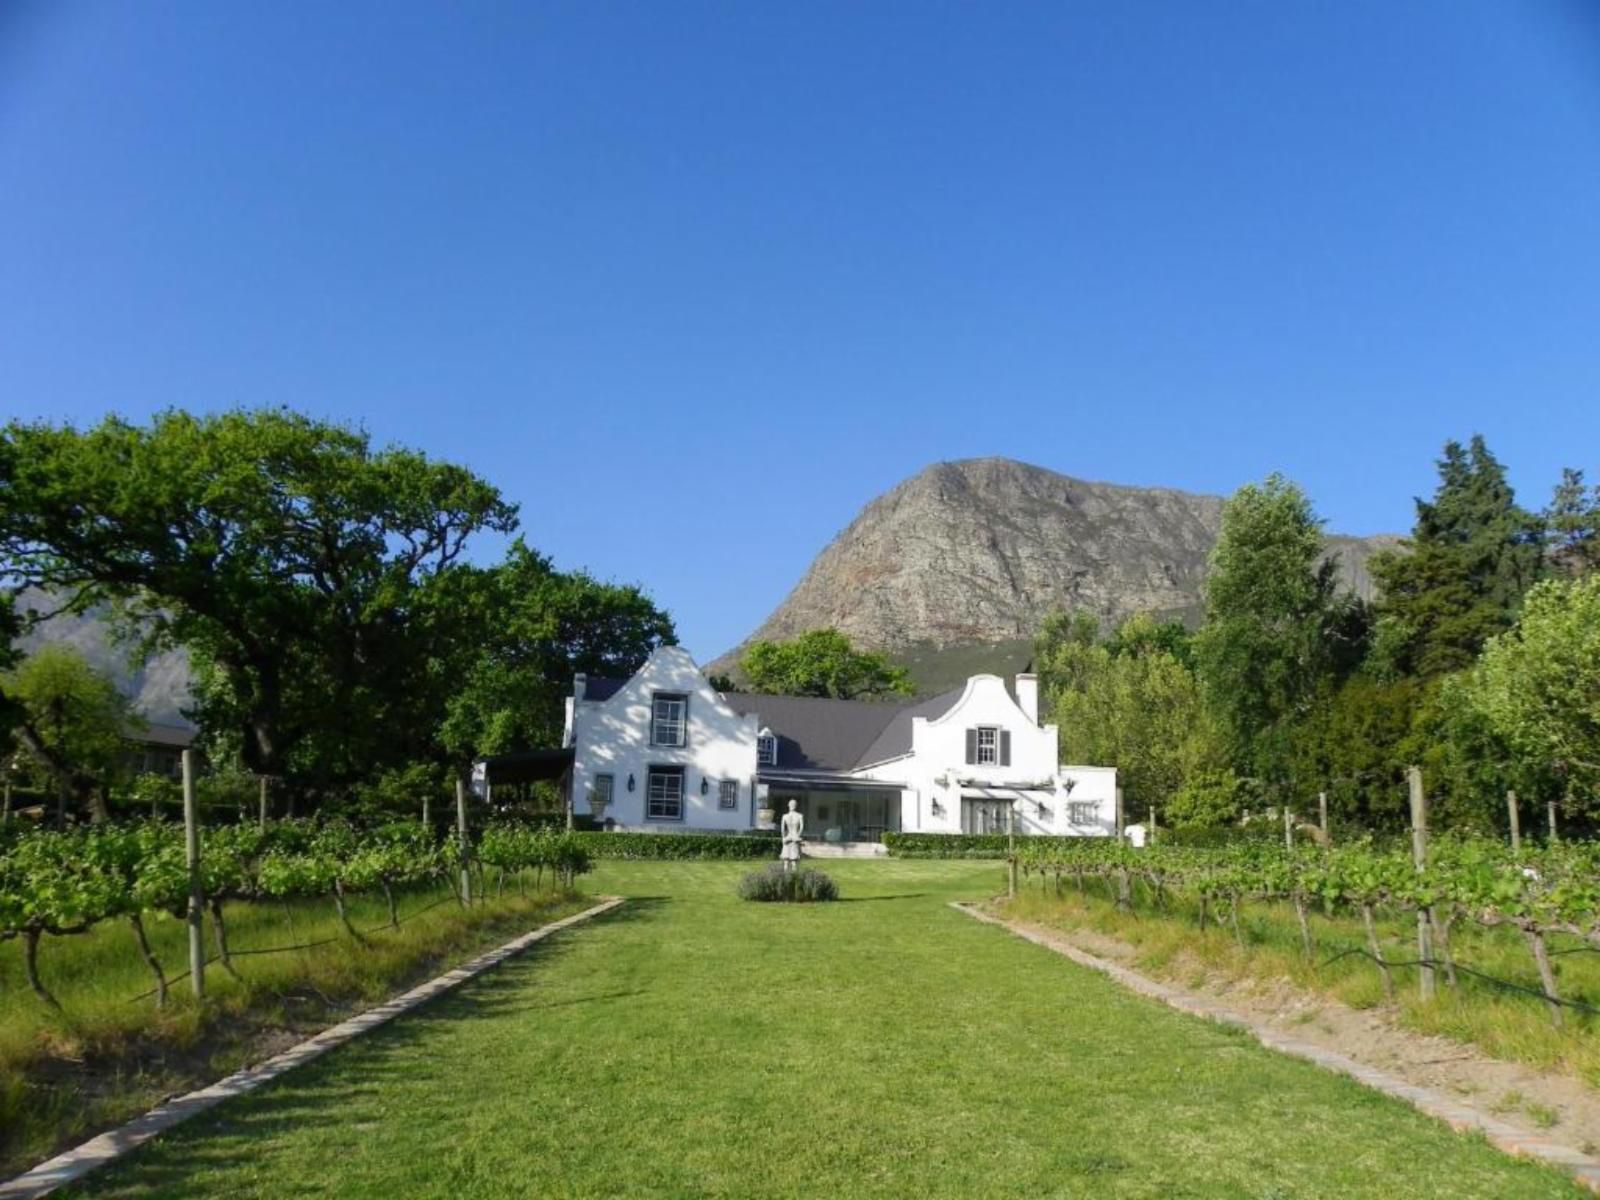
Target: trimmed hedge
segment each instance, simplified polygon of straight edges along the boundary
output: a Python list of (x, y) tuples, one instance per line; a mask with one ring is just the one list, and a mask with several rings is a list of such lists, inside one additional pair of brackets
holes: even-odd
[[(889, 832), (884, 835), (884, 843), (891, 856), (905, 858), (966, 859), (1003, 859), (1007, 853), (1008, 837), (1004, 834), (983, 835)], [(1104, 839), (1073, 836), (1039, 836), (1019, 835), (1016, 842), (1033, 846), (1056, 845), (1071, 845)]]
[(777, 859), (782, 839), (775, 833), (731, 834), (613, 832), (579, 832), (572, 835), (594, 859), (659, 860), (740, 860)]

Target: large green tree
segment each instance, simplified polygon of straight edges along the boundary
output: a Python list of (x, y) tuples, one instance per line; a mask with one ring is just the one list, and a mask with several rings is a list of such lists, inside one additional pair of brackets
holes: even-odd
[(516, 509), (473, 472), (400, 447), (374, 448), (365, 432), (281, 410), (239, 411), (199, 416), (172, 409), (139, 426), (113, 417), (91, 429), (13, 421), (0, 432), (0, 562), (13, 577), (66, 596), (79, 608), (107, 599), (138, 620), (152, 642), (186, 645), (208, 674), (199, 711), (203, 724), (232, 726), (245, 762), (257, 773), (281, 775), (303, 767), (299, 752), (309, 743), (338, 748), (339, 755), (315, 754), (320, 784), (332, 785), (407, 755), (421, 735), (408, 712), (438, 659), (428, 637), (420, 637), (435, 589), (451, 578), (470, 536), (481, 530), (510, 532)]
[(673, 620), (636, 586), (601, 582), (584, 572), (562, 572), (518, 539), (512, 544), (503, 564), (478, 573), (457, 599), (466, 611), (455, 619), (478, 631), (444, 675), (453, 681), (439, 738), (450, 757), (459, 763), (476, 755), (558, 744), (563, 723), (563, 704), (577, 673), (614, 677), (630, 677), (656, 647), (677, 642)]
[(832, 628), (806, 632), (789, 641), (755, 641), (741, 656), (740, 667), (754, 692), (849, 699), (909, 695), (913, 690), (907, 669), (894, 665), (884, 654), (856, 650), (846, 635)]
[(1593, 795), (1600, 786), (1600, 575), (1592, 574), (1575, 581), (1545, 581), (1528, 592), (1516, 627), (1490, 640), (1477, 665), (1455, 690), (1455, 699), (1481, 719), (1517, 757), (1529, 763), (1547, 765), (1565, 778), (1577, 799)]
[(16, 733), (26, 755), (55, 785), (62, 818), (69, 808), (80, 808), (96, 821), (106, 818), (105, 791), (122, 767), (127, 747), (126, 735), (141, 723), (110, 677), (93, 668), (78, 650), (62, 643), (46, 643), (0, 680), (0, 690), (21, 709)]
[(1466, 446), (1450, 441), (1438, 463), (1440, 482), (1432, 500), (1416, 499), (1416, 522), (1407, 548), (1374, 555), (1369, 567), (1381, 590), (1375, 646), (1375, 667), (1392, 677), (1411, 676), (1432, 679), (1470, 666), (1488, 638), (1511, 627), (1525, 591), (1541, 577), (1545, 567), (1542, 522), (1518, 506), (1502, 467), (1478, 435)]
[(1092, 616), (1052, 614), (1036, 642), (1034, 663), (1048, 717), (1058, 726), (1062, 761), (1117, 766), (1129, 816), (1145, 817), (1153, 807), (1166, 811), (1188, 778), (1221, 765), (1215, 733), (1202, 704), (1198, 682), (1186, 660), (1189, 637), (1180, 629), (1143, 615), (1132, 617), (1105, 639), (1098, 638), (1098, 623)]
[(1350, 669), (1361, 653), (1363, 622), (1359, 603), (1338, 589), (1337, 565), (1325, 555), (1321, 522), (1300, 488), (1276, 473), (1260, 485), (1245, 485), (1225, 503), (1220, 538), (1213, 551), (1206, 586), (1205, 622), (1194, 637), (1194, 657), (1208, 707), (1224, 735), (1234, 767), (1240, 774), (1275, 786), (1286, 784), (1292, 774), (1293, 732), (1341, 671)]

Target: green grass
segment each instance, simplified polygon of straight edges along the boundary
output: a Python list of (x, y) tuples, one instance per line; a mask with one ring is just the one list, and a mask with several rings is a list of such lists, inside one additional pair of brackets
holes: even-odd
[[(1041, 887), (1038, 875), (1025, 884), (1010, 911), (1020, 918), (1065, 929), (1084, 927), (1113, 936), (1135, 948), (1134, 966), (1188, 984), (1198, 970), (1235, 979), (1284, 980), (1357, 1008), (1375, 1008), (1384, 1004), (1381, 976), (1369, 958), (1355, 953), (1330, 962), (1344, 950), (1366, 947), (1365, 935), (1358, 917), (1311, 915), (1316, 955), (1307, 962), (1291, 905), (1251, 903), (1240, 907), (1246, 949), (1241, 952), (1230, 930), (1212, 925), (1200, 932), (1195, 905), (1177, 895), (1163, 915), (1142, 886), (1136, 889), (1136, 913), (1117, 913), (1112, 897), (1093, 882), (1082, 896), (1067, 878), (1058, 897), (1051, 880)], [(1541, 997), (1502, 989), (1461, 972), (1457, 989), (1446, 988), (1441, 972), (1435, 1002), (1421, 1001), (1415, 968), (1395, 967), (1396, 1017), (1406, 1027), (1476, 1045), (1495, 1057), (1568, 1073), (1600, 1088), (1600, 1019), (1569, 1009), (1562, 1030), (1553, 1028)], [(1518, 932), (1508, 927), (1486, 929), (1461, 920), (1452, 934), (1452, 950), (1457, 964), (1535, 991), (1540, 987), (1535, 964)], [(1600, 954), (1559, 952), (1553, 959), (1563, 997), (1600, 1007)], [(1380, 921), (1380, 939), (1388, 959), (1416, 959), (1415, 924), (1409, 920)], [(1552, 950), (1581, 948), (1578, 939), (1551, 936)]]
[[(40, 950), (41, 979), (63, 1005), (59, 1014), (46, 1007), (26, 986), (19, 941), (0, 944), (0, 1174), (11, 1173), (109, 1123), (129, 1118), (169, 1094), (208, 1082), (259, 1056), (263, 1035), (307, 1034), (391, 994), (406, 982), (577, 908), (575, 899), (550, 895), (498, 898), (464, 913), (445, 889), (413, 892), (400, 898), (401, 928), (372, 931), (364, 948), (351, 943), (328, 900), (228, 905), (224, 911), (240, 983), (213, 964), (207, 969), (207, 1006), (201, 1011), (186, 980), (173, 984), (167, 1009), (158, 1012), (148, 996), (154, 982), (125, 921), (105, 922), (84, 935), (45, 939)], [(187, 929), (178, 920), (147, 918), (146, 927), (156, 955), (172, 979), (187, 967)], [(362, 930), (386, 924), (389, 915), (381, 897), (352, 897), (351, 920)], [(324, 941), (311, 950), (272, 954), (240, 954), (246, 950)]]
[(1581, 1194), (1553, 1170), (1510, 1159), (1350, 1080), (1267, 1051), (1246, 1037), (1127, 993), (1098, 974), (947, 908), (946, 899), (989, 895), (1001, 881), (995, 864), (963, 862), (828, 863), (845, 897), (836, 904), (790, 906), (741, 903), (732, 895), (742, 864), (605, 863), (592, 885), (635, 898), (615, 914), (566, 933), (439, 1002), (154, 1142), (78, 1194), (137, 1197), (915, 1196), (1144, 1197), (1548, 1197)]

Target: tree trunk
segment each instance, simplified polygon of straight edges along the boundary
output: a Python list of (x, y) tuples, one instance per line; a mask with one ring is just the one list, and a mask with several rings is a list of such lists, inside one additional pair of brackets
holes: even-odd
[(1130, 876), (1126, 867), (1118, 868), (1117, 875), (1117, 908), (1122, 911), (1132, 912), (1132, 902)]
[(156, 1008), (160, 1010), (166, 1007), (168, 999), (168, 986), (165, 974), (149, 943), (140, 913), (135, 912), (129, 915), (129, 919), (141, 957), (152, 972), (156, 981)]
[(218, 896), (209, 896), (206, 901), (211, 914), (213, 934), (219, 964), (234, 980), (242, 982), (242, 978), (231, 962), (231, 957), (227, 941), (226, 927), (224, 919), (222, 898)]
[(333, 894), (336, 910), (341, 921), (348, 934), (358, 942), (364, 942), (362, 936), (355, 928), (348, 918), (341, 882), (336, 880), (334, 885)]
[(1381, 974), (1386, 1002), (1392, 1003), (1394, 999), (1394, 984), (1390, 968), (1384, 956), (1377, 936), (1372, 905), (1363, 903), (1362, 908), (1363, 920), (1368, 940), (1370, 952), (1379, 968)]
[(1208, 899), (1203, 893), (1199, 898), (1198, 917), (1198, 928), (1202, 932), (1207, 928)]
[(1563, 1025), (1563, 1013), (1554, 973), (1542, 932), (1537, 929), (1524, 929), (1524, 931), (1538, 968), (1542, 986), (1549, 1010), (1552, 1025), (1559, 1030)]
[(34, 994), (49, 1007), (59, 1012), (62, 1006), (41, 982), (37, 968), (37, 955), (41, 929), (29, 927), (23, 931), (24, 943), (24, 961), (26, 978)]
[(1242, 952), (1246, 949), (1239, 918), (1239, 898), (1236, 894), (1229, 897), (1231, 926), (1238, 946)]
[(388, 880), (383, 880), (381, 885), (388, 909), (390, 928), (399, 928), (396, 902), (391, 884)]

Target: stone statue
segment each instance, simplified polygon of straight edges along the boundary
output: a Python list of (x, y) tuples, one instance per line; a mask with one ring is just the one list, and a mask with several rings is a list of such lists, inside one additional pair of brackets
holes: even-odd
[(788, 810), (781, 819), (782, 844), (780, 857), (785, 871), (796, 871), (802, 848), (805, 817), (797, 811), (797, 801), (791, 798), (788, 802)]

